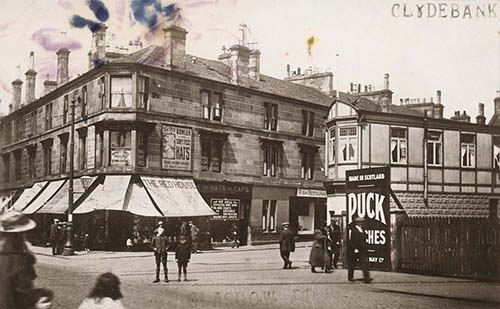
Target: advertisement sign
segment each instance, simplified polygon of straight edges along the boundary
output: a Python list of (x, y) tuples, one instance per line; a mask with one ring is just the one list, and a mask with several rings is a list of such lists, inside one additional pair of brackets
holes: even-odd
[(191, 170), (191, 156), (192, 134), (192, 130), (193, 129), (168, 125), (162, 125), (162, 169), (183, 170)]
[(239, 213), (240, 199), (211, 199), (210, 205), (213, 211), (218, 215), (212, 216), (212, 220), (235, 220), (239, 219)]
[(353, 218), (359, 217), (364, 219), (363, 227), (367, 236), (367, 245), (370, 268), (375, 269), (390, 269), (390, 195), (389, 191), (390, 187), (390, 167), (383, 167), (346, 171), (346, 201), (348, 229), (353, 225)]
[(131, 151), (129, 148), (123, 149), (117, 148), (115, 148), (111, 150), (111, 165), (114, 166), (130, 166), (131, 164)]

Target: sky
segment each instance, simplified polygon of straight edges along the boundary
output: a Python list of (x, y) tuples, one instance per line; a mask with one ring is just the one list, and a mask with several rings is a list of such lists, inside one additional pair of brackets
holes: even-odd
[[(186, 49), (188, 54), (215, 60), (222, 52), (222, 46), (231, 47), (241, 39), (240, 24), (247, 25), (247, 40), (261, 51), (261, 73), (279, 78), (285, 77), (288, 63), (292, 70), (310, 68), (334, 73), (334, 89), (348, 91), (350, 82), (373, 85), (378, 89), (382, 88), (384, 73), (390, 73), (390, 87), (394, 94), (393, 103), (398, 103), (400, 98), (434, 98), (438, 89), (442, 91), (445, 117), (450, 117), (456, 110), (465, 111), (474, 118), (477, 114), (477, 103), (484, 102), (486, 119), (493, 115), (493, 100), (500, 85), (500, 1), (496, 0), (408, 0), (399, 2), (391, 0), (363, 1), (357, 0), (185, 0), (181, 1), (153, 0), (2, 0), (0, 14), (0, 112), (6, 113), (12, 99), (10, 82), (19, 77), (24, 81), (24, 74), (28, 69), (30, 51), (35, 51), (35, 69), (37, 73), (37, 97), (41, 96), (45, 78), (56, 79), (56, 50), (63, 46), (70, 49), (70, 77), (86, 72), (92, 32), (88, 28), (79, 26), (103, 21), (108, 27), (107, 37), (112, 50), (117, 46), (127, 46), (129, 41), (141, 40), (144, 46), (162, 43), (161, 27), (173, 22), (188, 30)], [(306, 43), (314, 36), (312, 47)], [(484, 15), (477, 7), (484, 8)]]

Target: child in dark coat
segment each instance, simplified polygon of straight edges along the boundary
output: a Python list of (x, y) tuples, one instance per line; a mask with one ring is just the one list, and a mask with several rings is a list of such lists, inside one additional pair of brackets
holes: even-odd
[(178, 268), (178, 280), (180, 283), (181, 279), (181, 270), (184, 274), (184, 281), (187, 281), (187, 265), (190, 259), (191, 255), (191, 249), (189, 244), (187, 241), (187, 237), (183, 236), (181, 236), (179, 242), (179, 243), (176, 248), (175, 259), (177, 260)]

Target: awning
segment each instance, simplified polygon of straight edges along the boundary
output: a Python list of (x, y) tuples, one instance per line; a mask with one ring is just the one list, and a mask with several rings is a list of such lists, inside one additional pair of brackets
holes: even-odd
[[(36, 213), (63, 214), (68, 210), (69, 200), (68, 202), (69, 192), (69, 179), (63, 185), (56, 194), (41, 207)], [(75, 203), (85, 191), (85, 189), (82, 184), (79, 178), (73, 180), (73, 202)], [(92, 177), (92, 183), (95, 181), (96, 177)]]
[(42, 182), (38, 182), (34, 184), (31, 188), (26, 188), (21, 195), (14, 204), (11, 209), (19, 211), (22, 211), (38, 194), (45, 186), (47, 184), (47, 180)]
[(104, 183), (97, 186), (90, 194), (73, 212), (75, 214), (89, 213), (95, 210), (124, 210), (125, 200), (126, 193), (130, 182), (131, 176), (129, 175), (110, 175), (105, 177)]
[(140, 183), (131, 183), (128, 190), (124, 210), (128, 211), (134, 214), (142, 216), (159, 217), (163, 217), (163, 214), (159, 212), (146, 191), (143, 184), (139, 182)]
[(192, 179), (167, 178), (159, 177), (154, 177), (140, 176), (149, 194), (152, 198), (165, 217), (184, 217), (207, 216), (212, 216), (216, 214), (203, 199), (198, 191), (194, 182)]
[(44, 206), (46, 202), (50, 200), (56, 193), (59, 190), (66, 180), (62, 178), (62, 180), (53, 181), (49, 183), (41, 193), (21, 212), (28, 214), (33, 214), (43, 206)]

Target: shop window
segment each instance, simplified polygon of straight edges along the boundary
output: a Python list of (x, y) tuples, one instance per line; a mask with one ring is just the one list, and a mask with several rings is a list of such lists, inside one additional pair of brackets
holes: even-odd
[(268, 130), (275, 131), (277, 130), (278, 116), (278, 105), (276, 104), (268, 103), (264, 103), (264, 129)]
[(461, 136), (461, 159), (462, 167), (474, 167), (475, 165), (475, 135), (473, 134), (468, 134), (462, 133)]
[(305, 110), (302, 110), (302, 135), (308, 136), (310, 137), (314, 136), (314, 112)]
[(201, 137), (201, 171), (210, 171), (220, 173), (221, 171), (223, 146), (224, 144), (221, 139), (216, 139), (208, 137)]
[(391, 130), (391, 163), (395, 163), (404, 164), (407, 162), (407, 130), (404, 128), (396, 128), (392, 127)]
[(132, 79), (130, 76), (120, 77), (115, 76), (111, 78), (111, 108), (132, 108)]
[(336, 163), (336, 127), (333, 127), (329, 129), (329, 142), (328, 161), (330, 165), (332, 165)]
[(263, 200), (262, 209), (262, 231), (267, 232), (275, 232), (276, 230), (276, 221), (277, 205), (277, 201), (275, 200)]
[(5, 182), (8, 183), (10, 180), (10, 154), (6, 154), (2, 156), (3, 162), (3, 175), (2, 175)]
[(304, 179), (312, 180), (313, 179), (314, 171), (314, 166), (315, 152), (309, 151), (302, 151), (301, 154), (301, 178)]
[(493, 161), (494, 169), (498, 174), (500, 171), (500, 136), (494, 136), (493, 141), (493, 157), (494, 163)]
[(31, 148), (27, 148), (28, 158), (28, 179), (32, 179), (36, 178), (36, 166), (35, 162), (36, 158), (36, 147), (29, 147)]
[(341, 127), (339, 129), (338, 148), (339, 146), (340, 156), (339, 161), (343, 163), (351, 163), (357, 161), (357, 127)]
[(206, 91), (208, 90), (202, 90), (201, 93), (202, 117), (205, 119), (222, 122), (223, 120), (223, 106), (222, 95), (221, 93)]
[(80, 170), (85, 170), (87, 166), (87, 132), (85, 131), (81, 131), (83, 132), (79, 132), (79, 148), (78, 146), (79, 152), (79, 166)]
[(21, 180), (21, 167), (22, 151), (20, 150), (13, 152), (14, 156), (14, 176), (16, 181)]
[(149, 96), (149, 78), (144, 76), (139, 76), (138, 81), (138, 108), (141, 109), (147, 110), (148, 106)]
[(68, 119), (69, 105), (69, 96), (67, 95), (66, 94), (63, 98), (63, 124), (64, 124), (68, 123)]
[(105, 108), (106, 103), (105, 102), (106, 98), (105, 85), (105, 78), (103, 75), (98, 81), (98, 97), (100, 105), (100, 108), (101, 110)]
[(83, 117), (87, 115), (88, 98), (87, 91), (87, 86), (83, 86), (81, 92), (81, 117)]
[(48, 103), (45, 107), (45, 130), (48, 130), (52, 128), (53, 107), (53, 103)]
[(44, 176), (50, 176), (52, 173), (51, 167), (52, 157), (52, 146), (53, 148), (52, 142), (47, 142), (43, 144), (43, 162)]
[(110, 131), (110, 165), (115, 166), (131, 166), (131, 138), (130, 140), (131, 133), (130, 131), (122, 130), (116, 131)]
[(95, 150), (96, 164), (97, 167), (102, 167), (104, 164), (104, 132), (99, 132), (97, 133), (96, 134), (96, 146)]
[(429, 131), (427, 134), (427, 164), (431, 166), (441, 166), (442, 162), (442, 132), (438, 131)]
[(147, 132), (141, 131), (137, 131), (137, 147), (136, 158), (137, 166), (144, 167), (147, 165), (148, 151), (148, 136)]
[(314, 230), (314, 223), (315, 219), (314, 212), (314, 202), (309, 199), (305, 198), (295, 198), (290, 200), (290, 218), (292, 225), (297, 225), (297, 230), (299, 234), (311, 234)]
[(66, 137), (61, 137), (60, 140), (60, 172), (61, 174), (66, 173), (67, 168), (68, 150), (68, 138)]
[(262, 147), (263, 149), (263, 176), (276, 177), (277, 175), (277, 170), (279, 166), (279, 161), (281, 153), (281, 144), (267, 143), (263, 143)]

